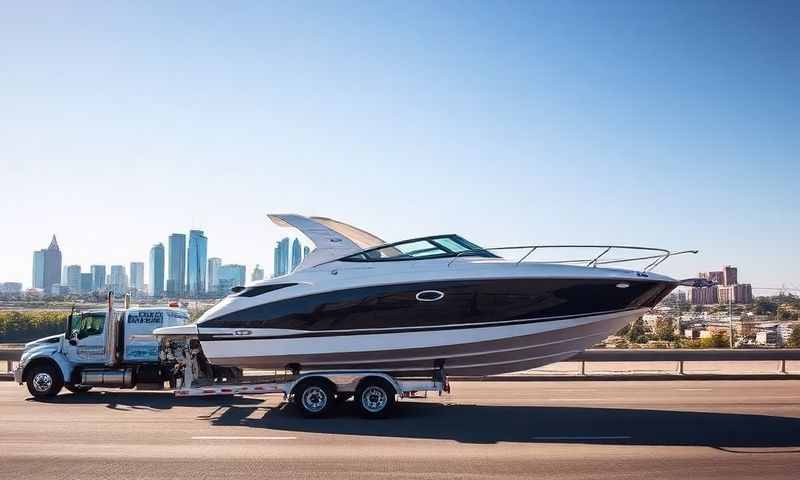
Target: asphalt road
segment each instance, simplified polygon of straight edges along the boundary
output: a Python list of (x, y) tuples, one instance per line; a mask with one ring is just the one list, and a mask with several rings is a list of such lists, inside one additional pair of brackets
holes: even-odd
[(281, 404), (278, 397), (264, 398), (249, 397), (176, 399), (169, 393), (102, 391), (79, 395), (63, 394), (50, 402), (32, 401), (24, 388), (9, 382), (0, 383), (0, 479), (62, 479), (105, 478), (117, 480), (147, 478), (235, 479), (294, 478), (337, 479), (372, 478), (550, 478), (557, 479), (590, 478), (637, 479), (678, 478), (798, 478), (800, 474), (800, 381), (762, 381), (478, 382), (454, 382), (452, 395), (421, 400), (403, 400), (394, 419), (371, 421), (360, 419), (350, 403), (334, 419), (304, 420), (294, 408)]

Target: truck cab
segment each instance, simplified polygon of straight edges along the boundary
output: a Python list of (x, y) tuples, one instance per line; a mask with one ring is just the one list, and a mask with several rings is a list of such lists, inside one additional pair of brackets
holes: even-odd
[(185, 310), (171, 307), (133, 307), (121, 309), (114, 309), (109, 299), (109, 308), (72, 312), (65, 322), (64, 333), (36, 340), (25, 345), (15, 377), (18, 384), (26, 383), (30, 394), (37, 398), (50, 397), (58, 394), (62, 387), (74, 393), (85, 392), (95, 386), (118, 388), (139, 388), (162, 389), (165, 381), (172, 381), (174, 373), (172, 365), (161, 363), (159, 341), (151, 334), (155, 328), (184, 325), (189, 322), (189, 315)]

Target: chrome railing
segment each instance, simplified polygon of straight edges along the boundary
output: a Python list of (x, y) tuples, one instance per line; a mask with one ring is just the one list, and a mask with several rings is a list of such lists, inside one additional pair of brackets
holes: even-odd
[[(584, 259), (529, 262), (534, 263), (566, 264), (573, 263), (585, 263), (585, 267), (596, 267), (600, 265), (605, 265), (637, 261), (652, 260), (640, 271), (645, 272), (651, 271), (670, 257), (686, 254), (697, 254), (699, 250), (688, 250), (673, 252), (665, 249), (659, 248), (619, 245), (526, 245), (521, 246), (479, 248), (467, 250), (458, 253), (447, 265), (451, 266), (458, 258), (468, 256), (472, 253), (501, 251), (506, 250), (528, 250), (514, 265), (519, 265), (538, 250), (545, 249), (565, 249), (569, 248), (576, 249), (583, 248), (602, 249), (601, 253), (591, 258)], [(610, 259), (602, 259), (605, 255), (614, 250), (631, 250), (657, 252), (658, 254), (626, 258)]]

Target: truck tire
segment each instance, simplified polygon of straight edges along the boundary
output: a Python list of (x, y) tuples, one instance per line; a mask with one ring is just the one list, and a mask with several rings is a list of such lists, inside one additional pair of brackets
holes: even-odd
[(335, 392), (330, 382), (323, 379), (311, 378), (302, 382), (294, 388), (294, 403), (301, 411), (306, 418), (318, 418), (326, 416), (333, 409), (335, 402)]
[(36, 398), (48, 398), (56, 396), (63, 386), (63, 380), (61, 372), (55, 365), (48, 363), (41, 363), (31, 366), (27, 374), (27, 387), (31, 395)]
[(92, 389), (92, 385), (79, 385), (67, 383), (64, 384), (64, 388), (71, 392), (75, 394), (83, 393), (87, 392)]
[(359, 411), (363, 417), (373, 419), (386, 418), (392, 411), (395, 405), (395, 399), (396, 393), (395, 388), (384, 379), (377, 377), (368, 377), (361, 381), (355, 393), (355, 401), (358, 405)]

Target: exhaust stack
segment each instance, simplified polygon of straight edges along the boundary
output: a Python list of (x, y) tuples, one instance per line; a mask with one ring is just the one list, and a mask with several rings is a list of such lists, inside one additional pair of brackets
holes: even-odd
[(116, 366), (117, 360), (116, 349), (117, 351), (117, 334), (118, 336), (117, 320), (115, 317), (113, 305), (113, 292), (108, 291), (107, 302), (106, 331), (105, 348), (106, 358), (105, 365), (108, 367), (112, 367)]

